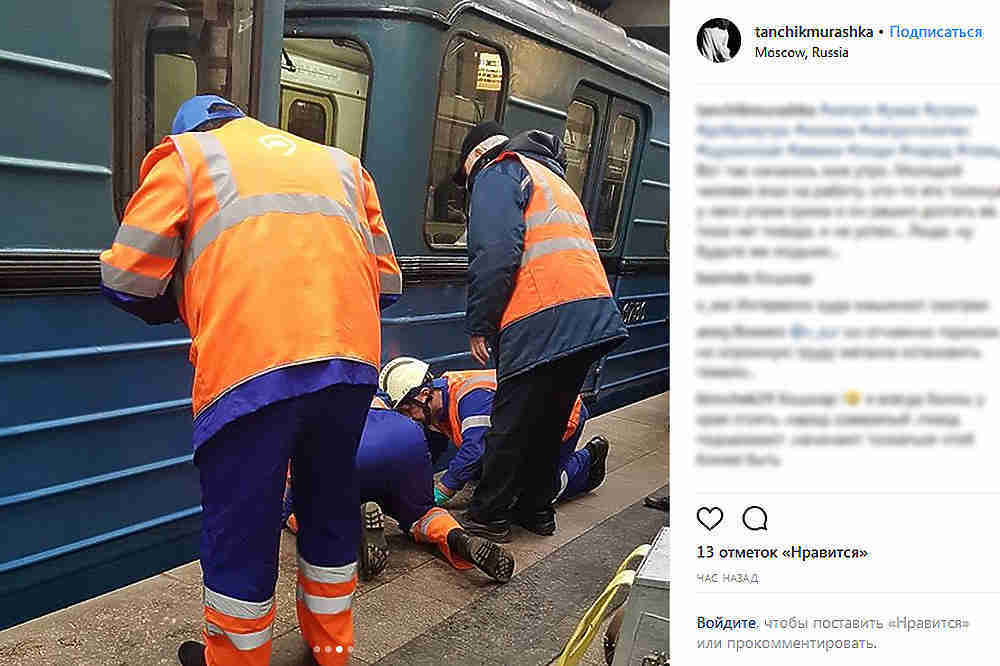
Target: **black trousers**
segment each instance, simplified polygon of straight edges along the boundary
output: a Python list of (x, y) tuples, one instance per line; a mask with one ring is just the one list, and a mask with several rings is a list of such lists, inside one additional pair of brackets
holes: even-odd
[(558, 491), (557, 471), (560, 446), (573, 405), (580, 391), (590, 366), (602, 355), (604, 349), (600, 347), (575, 353), (500, 382), (494, 398), (490, 429), (485, 436), (482, 477), (470, 504), (470, 515), (478, 521), (509, 520), (512, 510), (527, 513), (551, 509), (551, 500)]

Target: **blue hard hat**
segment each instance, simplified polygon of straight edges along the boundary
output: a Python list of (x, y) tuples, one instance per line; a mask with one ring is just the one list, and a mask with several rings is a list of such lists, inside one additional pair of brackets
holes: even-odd
[(198, 95), (187, 100), (179, 108), (173, 122), (171, 133), (178, 134), (191, 131), (206, 121), (218, 119), (245, 117), (245, 115), (235, 104), (217, 95)]

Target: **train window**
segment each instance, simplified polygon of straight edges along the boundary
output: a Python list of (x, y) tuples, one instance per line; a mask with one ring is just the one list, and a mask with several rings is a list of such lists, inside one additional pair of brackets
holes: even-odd
[(360, 44), (349, 40), (335, 39), (287, 38), (283, 42), (281, 73), (281, 98), (279, 124), (282, 129), (316, 142), (338, 147), (361, 158), (364, 135), (371, 66), (367, 53)]
[(573, 99), (568, 111), (566, 129), (564, 135), (564, 141), (567, 162), (566, 175), (566, 180), (576, 194), (582, 198), (593, 145), (596, 109), (593, 105)]
[(115, 199), (118, 210), (122, 210), (138, 184), (138, 169), (144, 154), (169, 133), (174, 115), (180, 102), (195, 94), (219, 94), (248, 110), (251, 90), (251, 58), (254, 29), (254, 0), (116, 0), (114, 41)]
[(328, 142), (327, 133), (327, 114), (322, 105), (313, 102), (297, 99), (291, 103), (289, 110), (288, 131), (304, 138), (320, 143)]
[(310, 101), (302, 98), (302, 93), (294, 90), (287, 91), (289, 99), (287, 111), (287, 131), (312, 141), (323, 144), (328, 144), (333, 133), (334, 124), (326, 109), (331, 107), (329, 100)]
[(614, 245), (617, 227), (622, 207), (625, 185), (634, 148), (637, 124), (633, 118), (623, 115), (618, 115), (615, 120), (608, 144), (607, 157), (600, 189), (597, 213), (592, 220), (592, 230), (596, 246), (601, 249), (609, 249)]
[(197, 94), (197, 67), (195, 61), (187, 54), (154, 54), (153, 59), (153, 83), (154, 97), (153, 134), (150, 147), (159, 143), (170, 133), (174, 115), (182, 102)]
[(448, 44), (442, 66), (425, 213), (425, 236), (430, 247), (466, 247), (466, 191), (452, 183), (452, 177), (457, 169), (461, 145), (470, 128), (487, 119), (500, 119), (502, 92), (507, 77), (501, 53), (495, 48), (460, 35), (453, 38)]

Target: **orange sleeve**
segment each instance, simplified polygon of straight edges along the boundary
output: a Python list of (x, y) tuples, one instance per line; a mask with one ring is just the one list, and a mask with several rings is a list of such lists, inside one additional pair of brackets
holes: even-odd
[(380, 203), (374, 181), (368, 172), (363, 167), (361, 171), (365, 210), (374, 243), (376, 263), (378, 269), (380, 288), (380, 307), (387, 307), (396, 301), (402, 293), (402, 273), (394, 254), (388, 228), (383, 217)]
[(166, 290), (183, 249), (182, 229), (188, 217), (189, 200), (187, 179), (182, 162), (170, 142), (166, 142), (153, 149), (143, 161), (141, 184), (130, 200), (123, 219), (111, 248), (101, 253), (102, 282), (108, 288), (131, 295), (150, 298), (162, 295)]

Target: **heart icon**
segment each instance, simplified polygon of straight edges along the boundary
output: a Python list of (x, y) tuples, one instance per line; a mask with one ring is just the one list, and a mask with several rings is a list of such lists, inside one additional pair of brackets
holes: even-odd
[(710, 531), (719, 525), (723, 519), (723, 512), (721, 508), (717, 507), (708, 507), (702, 506), (697, 511), (697, 520), (705, 529)]

